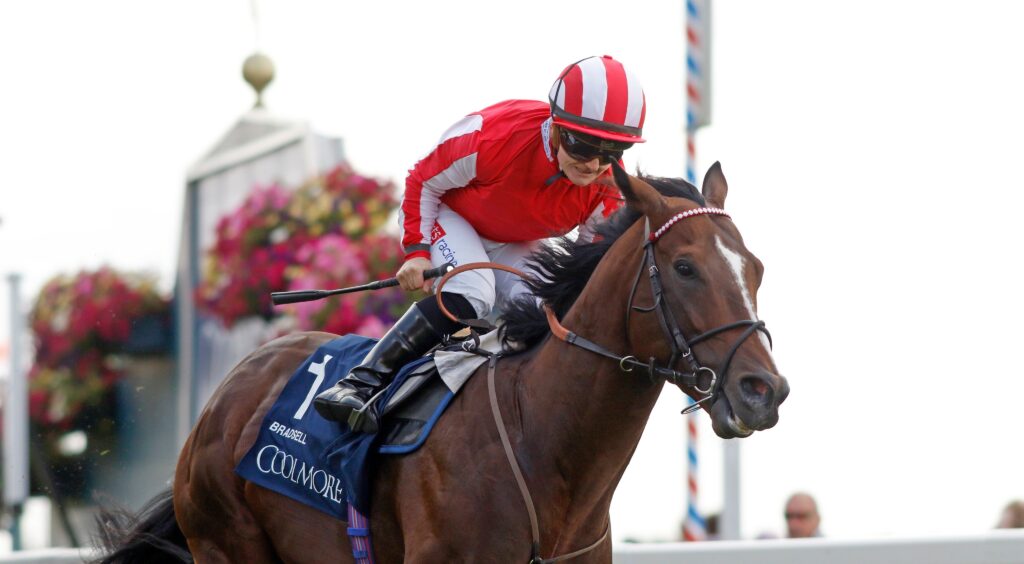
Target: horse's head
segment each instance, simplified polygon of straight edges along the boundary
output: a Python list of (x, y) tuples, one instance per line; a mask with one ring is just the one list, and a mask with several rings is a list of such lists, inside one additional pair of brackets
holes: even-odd
[(672, 378), (682, 390), (699, 402), (710, 413), (715, 433), (724, 438), (742, 437), (777, 424), (779, 406), (789, 393), (788, 382), (778, 372), (771, 355), (770, 337), (756, 316), (757, 295), (764, 269), (760, 261), (745, 247), (739, 232), (723, 210), (728, 187), (718, 162), (706, 174), (702, 190), (707, 207), (679, 198), (666, 198), (646, 182), (616, 167), (614, 178), (629, 206), (642, 214), (647, 223), (645, 254), (630, 301), (627, 330), (634, 354), (640, 358), (671, 358), (674, 369), (687, 378)]

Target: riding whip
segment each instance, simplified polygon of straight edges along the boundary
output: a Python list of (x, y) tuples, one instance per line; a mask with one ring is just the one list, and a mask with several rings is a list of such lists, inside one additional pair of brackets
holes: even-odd
[[(271, 293), (271, 299), (274, 305), (279, 305), (317, 300), (336, 295), (399, 286), (398, 278), (394, 277), (357, 286), (331, 290), (305, 290)], [(431, 279), (443, 275), (455, 267), (451, 263), (446, 263), (435, 268), (424, 270), (423, 275), (424, 279)]]

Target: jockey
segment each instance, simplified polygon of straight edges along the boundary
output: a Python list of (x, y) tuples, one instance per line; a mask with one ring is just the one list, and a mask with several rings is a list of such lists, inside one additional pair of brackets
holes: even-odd
[[(523, 270), (525, 260), (543, 239), (566, 234), (578, 226), (583, 239), (593, 238), (594, 226), (621, 205), (621, 194), (598, 179), (609, 174), (612, 161), (621, 161), (622, 152), (640, 141), (646, 106), (643, 91), (636, 77), (610, 56), (587, 58), (565, 67), (550, 89), (548, 103), (523, 100), (504, 101), (467, 116), (447, 129), (432, 152), (410, 169), (400, 212), (403, 245), (407, 255), (396, 276), (405, 291), (430, 290), (435, 281), (423, 279), (424, 270), (447, 263), (496, 262)], [(415, 303), (347, 376), (314, 399), (315, 408), (324, 418), (348, 423), (354, 431), (375, 432), (379, 423), (373, 409), (364, 409), (369, 399), (389, 384), (396, 370), (439, 344), (444, 336), (462, 328), (442, 313), (433, 295)], [(445, 286), (441, 296), (446, 308), (462, 319), (486, 317), (528, 290), (519, 278), (503, 271), (473, 270), (455, 275)]]

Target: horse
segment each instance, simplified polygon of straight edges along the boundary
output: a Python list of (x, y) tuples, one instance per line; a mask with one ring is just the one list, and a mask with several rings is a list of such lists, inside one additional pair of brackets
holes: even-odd
[[(715, 434), (724, 438), (742, 437), (773, 427), (790, 388), (772, 359), (769, 334), (756, 314), (756, 297), (764, 267), (748, 249), (724, 207), (728, 186), (718, 162), (708, 170), (701, 191), (683, 180), (629, 175), (616, 165), (613, 177), (626, 202), (590, 244), (562, 238), (562, 244), (533, 255), (538, 274), (529, 283), (535, 298), (514, 304), (505, 317), (502, 339), (514, 352), (481, 366), (455, 398), (425, 444), (410, 455), (380, 458), (372, 489), (371, 533), (377, 562), (549, 562), (568, 557), (580, 562), (611, 562), (609, 504), (666, 381), (677, 386), (709, 414)], [(209, 401), (181, 451), (170, 495), (159, 496), (136, 524), (107, 534), (113, 549), (101, 562), (174, 561), (189, 553), (199, 563), (354, 561), (344, 522), (239, 478), (233, 469), (255, 441), (261, 421), (295, 368), (334, 334), (303, 332), (281, 337), (258, 348), (229, 373)], [(489, 413), (489, 393), (496, 399), (498, 425)]]

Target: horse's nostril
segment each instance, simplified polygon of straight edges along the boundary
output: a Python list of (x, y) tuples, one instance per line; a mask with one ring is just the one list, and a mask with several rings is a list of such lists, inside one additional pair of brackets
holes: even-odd
[(748, 402), (755, 403), (766, 404), (770, 403), (772, 392), (771, 388), (767, 381), (760, 377), (754, 376), (748, 376), (741, 379), (740, 387), (744, 397)]

